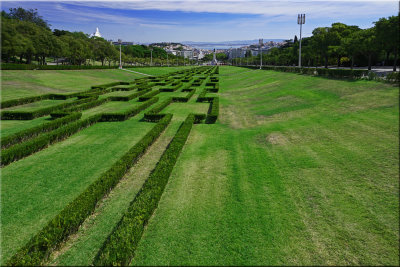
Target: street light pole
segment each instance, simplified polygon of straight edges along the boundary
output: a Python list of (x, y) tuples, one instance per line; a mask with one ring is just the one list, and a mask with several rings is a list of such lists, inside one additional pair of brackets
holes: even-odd
[(302, 25), (305, 24), (305, 14), (298, 14), (298, 19), (297, 23), (300, 25), (300, 33), (299, 50), (299, 61), (298, 65), (300, 69), (301, 67), (301, 49), (302, 33)]
[(120, 39), (118, 39), (118, 42), (120, 46), (120, 60), (119, 69), (122, 69), (122, 65), (121, 54), (121, 50), (122, 40)]
[(260, 71), (262, 68), (262, 53), (263, 39), (259, 39), (260, 51)]
[(150, 49), (151, 53), (151, 59), (150, 66), (152, 66), (152, 53), (153, 49)]

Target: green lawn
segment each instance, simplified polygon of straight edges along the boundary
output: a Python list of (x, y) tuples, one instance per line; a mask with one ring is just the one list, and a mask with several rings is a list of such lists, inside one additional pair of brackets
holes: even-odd
[[(108, 83), (118, 81), (130, 81), (144, 76), (142, 75), (126, 71), (122, 71), (117, 69), (106, 69), (104, 70), (39, 70), (2, 70), (1, 87), (1, 100), (3, 101), (18, 98), (53, 93), (69, 93), (89, 90), (90, 86)], [(164, 67), (138, 68), (134, 68), (135, 71), (153, 75), (159, 75), (187, 68), (183, 66), (181, 67), (172, 67), (168, 68)]]
[[(220, 115), (216, 124), (195, 124), (173, 171), (157, 209), (149, 221), (135, 254), (133, 265), (399, 265), (399, 153), (399, 90), (396, 86), (370, 81), (348, 81), (269, 71), (251, 70), (235, 67), (220, 67), (220, 90), (218, 94), (208, 94), (220, 97)], [(154, 124), (141, 121), (145, 112), (151, 107), (124, 122), (101, 122), (81, 131), (65, 140), (2, 168), (1, 197), (2, 264), (21, 246), (143, 136)], [(124, 177), (114, 190), (101, 201), (93, 214), (83, 223), (82, 227), (51, 255), (48, 265), (89, 265), (139, 190), (182, 122), (189, 113), (206, 113), (210, 103), (197, 103), (196, 99), (204, 87), (204, 81), (188, 103), (172, 103), (162, 111), (175, 114), (171, 124), (144, 156)], [(121, 112), (141, 103), (134, 99), (130, 101), (111, 101), (83, 112), (84, 118), (100, 112)], [(45, 117), (26, 122), (2, 121), (2, 134), (38, 125)], [(126, 80), (133, 80), (134, 74), (117, 70), (102, 70), (102, 81), (94, 80), (85, 87), (112, 81), (118, 75), (126, 75)], [(178, 70), (177, 68), (134, 68), (135, 71), (157, 75)], [(158, 95), (160, 102), (170, 97), (188, 95), (179, 89), (174, 92), (163, 92)], [(48, 86), (60, 92), (60, 84), (48, 80)], [(30, 86), (34, 91), (38, 83), (32, 79)], [(71, 86), (74, 74), (70, 72), (71, 83), (66, 82), (65, 88)], [(3, 86), (3, 90), (12, 93), (10, 86)], [(14, 91), (12, 97), (19, 95)]]
[(399, 189), (398, 126), (399, 120), (398, 99), (399, 89), (394, 86), (369, 81), (343, 81), (269, 71), (251, 70), (223, 66), (220, 70), (221, 115), (216, 125), (196, 125), (175, 168), (157, 209), (144, 233), (133, 261), (134, 265), (370, 265), (399, 265)]

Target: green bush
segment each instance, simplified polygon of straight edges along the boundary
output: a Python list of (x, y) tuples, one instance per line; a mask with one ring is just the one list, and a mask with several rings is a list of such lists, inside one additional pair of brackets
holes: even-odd
[(44, 94), (46, 95), (41, 95), (37, 96), (20, 98), (1, 102), (1, 108), (6, 108), (21, 105), (39, 101), (42, 100), (49, 99), (49, 98), (51, 94)]
[[(119, 67), (117, 66), (101, 66), (79, 65), (42, 65), (26, 64), (4, 63), (0, 64), (1, 70), (70, 70), (91, 69), (115, 69)], [(124, 68), (129, 68), (132, 66), (124, 66)]]
[[(157, 121), (165, 114), (159, 114), (159, 112), (169, 105), (172, 101), (172, 97), (170, 97), (166, 99), (165, 100), (154, 107), (149, 111), (144, 114), (144, 120), (152, 122)], [(153, 97), (152, 99), (154, 99)]]
[(209, 112), (208, 112), (206, 120), (206, 123), (209, 124), (215, 123), (218, 117), (219, 113), (219, 97), (214, 97), (211, 103), (210, 104)]
[(388, 82), (399, 83), (400, 81), (400, 72), (390, 72), (392, 73), (388, 73), (386, 77), (386, 79)]
[(160, 93), (160, 90), (156, 89), (158, 90), (154, 90), (147, 93), (141, 96), (140, 96), (138, 101), (141, 102), (148, 100), (156, 95)]
[(22, 158), (30, 155), (42, 149), (55, 142), (60, 141), (84, 128), (85, 128), (100, 120), (100, 115), (96, 115), (80, 121), (72, 122), (56, 129), (46, 134), (40, 135), (38, 137), (34, 138), (22, 143), (17, 144), (9, 148), (2, 151), (1, 156), (1, 165), (4, 166), (9, 164), (14, 161), (18, 160)]
[(172, 102), (188, 102), (190, 99), (195, 93), (196, 89), (187, 89), (186, 91), (190, 92), (184, 97), (172, 97)]
[(81, 111), (95, 107), (103, 104), (104, 103), (108, 101), (107, 97), (102, 99), (95, 100), (87, 103), (86, 103), (72, 107), (70, 107), (62, 110), (65, 112), (68, 112)]
[(111, 101), (129, 101), (137, 97), (147, 93), (148, 92), (152, 90), (149, 88), (141, 91), (138, 91), (132, 94), (125, 96), (111, 96), (107, 98)]
[(159, 100), (158, 97), (154, 97), (144, 102), (140, 105), (134, 107), (124, 112), (120, 113), (105, 113), (101, 114), (101, 121), (123, 121), (137, 114), (151, 105), (155, 103)]
[(127, 82), (111, 82), (113, 83), (109, 83), (95, 86), (91, 86), (91, 89), (99, 89), (97, 88), (103, 89), (119, 85), (129, 85), (129, 83)]
[(110, 234), (95, 258), (93, 265), (97, 266), (100, 265), (104, 266), (119, 265), (128, 266), (133, 256), (137, 246), (141, 238), (144, 228), (157, 206), (166, 185), (168, 181), (173, 168), (189, 135), (195, 119), (193, 114), (190, 114), (182, 124), (160, 159), (156, 166), (152, 171), (139, 192), (111, 234)]
[(69, 107), (92, 101), (95, 100), (92, 98), (86, 98), (72, 102), (62, 103), (58, 105), (48, 107), (40, 109), (33, 111), (2, 111), (1, 114), (1, 120), (31, 120), (35, 118), (50, 114), (51, 113), (58, 110)]
[(39, 125), (35, 127), (21, 131), (11, 135), (1, 138), (1, 148), (4, 149), (9, 147), (13, 145), (27, 140), (45, 132), (48, 132), (58, 128), (73, 121), (75, 121), (81, 118), (81, 113), (73, 113), (66, 116), (59, 118), (47, 123)]
[(56, 248), (70, 235), (76, 232), (85, 219), (93, 212), (98, 201), (104, 197), (120, 180), (125, 174), (137, 161), (162, 133), (171, 121), (172, 115), (168, 114), (161, 119), (147, 134), (105, 172), (97, 179), (84, 191), (68, 205), (57, 215), (24, 246), (5, 264), (8, 265), (41, 265), (45, 261), (52, 250)]

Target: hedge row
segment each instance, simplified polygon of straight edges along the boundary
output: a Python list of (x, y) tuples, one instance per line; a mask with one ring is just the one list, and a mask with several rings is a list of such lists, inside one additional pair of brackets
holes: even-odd
[(132, 94), (125, 96), (111, 96), (107, 98), (111, 101), (129, 101), (137, 97), (147, 93), (148, 92), (152, 90), (149, 88), (141, 91), (138, 91)]
[(114, 82), (110, 83), (100, 85), (92, 86), (91, 85), (91, 89), (95, 89), (99, 88), (103, 89), (114, 86), (121, 85), (129, 85), (129, 82)]
[[(157, 121), (165, 114), (159, 114), (159, 112), (169, 105), (172, 101), (172, 97), (169, 97), (162, 102), (157, 105), (150, 110), (144, 114), (144, 120), (152, 122)], [(152, 99), (154, 99), (153, 97)]]
[(179, 81), (172, 83), (169, 87), (165, 88), (159, 88), (160, 92), (171, 92), (175, 91), (181, 87), (183, 83), (180, 81)]
[(151, 91), (141, 96), (140, 96), (138, 101), (141, 102), (148, 100), (156, 95), (160, 93), (160, 90), (155, 90)]
[(55, 142), (60, 141), (84, 128), (89, 126), (94, 123), (100, 120), (100, 115), (95, 115), (86, 119), (69, 123), (46, 134), (40, 135), (38, 137), (31, 139), (26, 142), (20, 143), (2, 151), (1, 156), (1, 165), (4, 166), (9, 164), (14, 161), (18, 160), (22, 158), (30, 155), (42, 149)]
[(214, 97), (211, 103), (210, 104), (209, 112), (208, 112), (206, 120), (206, 123), (209, 124), (215, 123), (218, 117), (219, 113), (219, 97)]
[(47, 258), (51, 251), (55, 249), (70, 235), (76, 232), (80, 226), (84, 221), (94, 210), (98, 201), (104, 197), (109, 191), (117, 185), (120, 180), (125, 174), (162, 133), (171, 121), (172, 115), (168, 114), (161, 119), (147, 134), (95, 181), (91, 185), (69, 204), (38, 233), (7, 262), (6, 265), (41, 265)]
[(124, 112), (120, 113), (105, 113), (101, 114), (101, 121), (123, 121), (128, 119), (128, 118), (133, 116), (137, 114), (151, 105), (155, 103), (159, 100), (158, 97), (154, 97), (144, 102), (140, 105), (134, 107)]
[(6, 108), (21, 105), (30, 103), (42, 100), (49, 99), (49, 98), (51, 94), (44, 94), (46, 95), (41, 95), (37, 96), (27, 97), (16, 99), (4, 101), (1, 102), (1, 108)]
[(195, 119), (193, 114), (190, 114), (182, 124), (160, 159), (156, 166), (152, 171), (139, 192), (111, 234), (110, 234), (95, 258), (93, 265), (98, 266), (111, 266), (120, 265), (125, 266), (129, 265), (138, 244), (141, 238), (144, 228), (157, 206), (175, 164), (184, 146), (189, 135)]
[(2, 111), (1, 114), (1, 120), (31, 120), (35, 118), (50, 114), (54, 111), (58, 110), (72, 106), (79, 105), (83, 103), (89, 102), (95, 100), (92, 98), (85, 98), (73, 102), (69, 102), (36, 110), (34, 111)]
[(4, 149), (9, 147), (13, 145), (27, 140), (40, 134), (44, 132), (48, 132), (58, 128), (73, 121), (75, 121), (81, 118), (81, 113), (73, 113), (64, 117), (56, 119), (50, 122), (43, 124), (37, 126), (29, 129), (23, 130), (14, 134), (1, 138), (1, 148)]
[[(42, 65), (26, 64), (4, 63), (3, 62), (0, 66), (1, 70), (70, 70), (91, 69), (115, 69), (119, 67), (117, 66), (98, 66), (76, 65)], [(132, 66), (125, 66), (126, 68), (130, 68)]]
[(65, 112), (70, 112), (81, 111), (95, 107), (101, 105), (109, 100), (106, 98), (102, 98), (104, 99), (99, 99), (86, 103), (72, 107), (70, 107), (62, 110)]
[[(354, 70), (348, 69), (338, 69), (316, 68), (306, 68), (304, 67), (300, 68), (296, 67), (280, 66), (263, 66), (262, 69), (267, 70), (272, 70), (284, 72), (288, 72), (304, 74), (322, 76), (337, 78), (349, 78), (356, 79), (360, 78), (364, 76), (368, 76), (368, 70), (352, 69)], [(258, 67), (253, 66), (241, 66), (245, 67), (254, 69)]]
[(189, 93), (184, 97), (172, 97), (172, 102), (188, 102), (190, 99), (194, 94), (196, 90), (197, 89), (185, 89), (189, 91)]

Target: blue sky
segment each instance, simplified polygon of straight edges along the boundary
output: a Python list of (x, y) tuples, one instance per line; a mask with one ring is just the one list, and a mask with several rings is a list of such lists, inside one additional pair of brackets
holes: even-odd
[(248, 40), (261, 38), (270, 39), (289, 39), (299, 34), (299, 28), (297, 24), (297, 13), (306, 13), (306, 23), (303, 27), (303, 36), (310, 36), (313, 29), (322, 26), (329, 26), (336, 21), (365, 28), (373, 26), (373, 22), (382, 17), (387, 17), (398, 13), (398, 2), (394, 0), (366, 1), (346, 1), (284, 0), (279, 1), (225, 0), (203, 1), (194, 0), (178, 1), (167, 0), (161, 1), (56, 1), (4, 1), (0, 2), (3, 11), (13, 7), (37, 8), (39, 13), (50, 23), (52, 28), (93, 33), (98, 26), (104, 38), (115, 40), (119, 38), (140, 43), (168, 41), (217, 41)]

